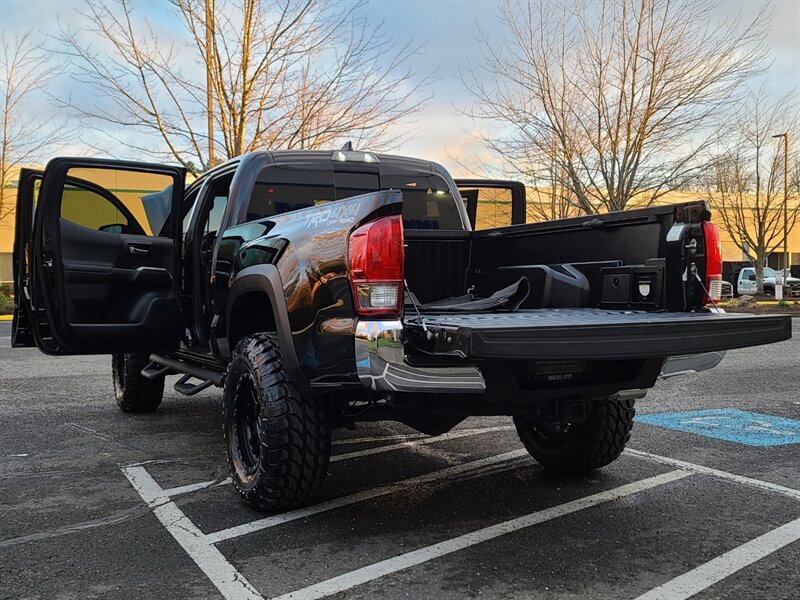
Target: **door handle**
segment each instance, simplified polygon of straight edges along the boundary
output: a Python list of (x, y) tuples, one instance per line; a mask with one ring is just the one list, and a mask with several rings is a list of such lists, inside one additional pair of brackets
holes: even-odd
[(148, 246), (141, 246), (133, 244), (130, 244), (128, 247), (130, 254), (139, 255), (148, 255), (150, 250)]

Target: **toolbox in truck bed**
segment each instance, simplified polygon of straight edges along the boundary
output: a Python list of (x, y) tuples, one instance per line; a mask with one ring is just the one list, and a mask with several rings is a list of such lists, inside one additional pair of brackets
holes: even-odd
[(708, 312), (652, 312), (587, 308), (568, 309), (533, 309), (504, 313), (439, 314), (407, 315), (404, 324), (410, 341), (418, 348), (432, 354), (450, 354), (476, 358), (555, 358), (592, 359), (664, 357), (752, 346), (785, 340), (791, 338), (791, 318), (783, 315), (757, 315)]

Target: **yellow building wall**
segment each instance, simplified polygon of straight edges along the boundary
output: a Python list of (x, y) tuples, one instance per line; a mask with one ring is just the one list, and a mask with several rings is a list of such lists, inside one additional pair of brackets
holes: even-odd
[[(161, 191), (173, 183), (169, 176), (103, 169), (82, 169), (70, 169), (68, 176), (91, 182), (112, 192), (132, 214), (148, 235), (152, 233), (142, 200), (143, 196)], [(66, 186), (62, 202), (62, 216), (72, 221), (88, 227), (98, 227), (119, 222), (125, 218), (107, 202), (100, 201), (91, 193), (75, 187)], [(0, 222), (0, 253), (12, 253), (15, 221), (13, 208), (16, 204), (18, 169), (11, 176), (11, 185), (2, 190), (4, 214), (11, 205), (11, 214)]]
[[(149, 227), (141, 199), (142, 195), (159, 191), (171, 183), (170, 179), (159, 175), (151, 175), (103, 169), (70, 170), (70, 175), (91, 181), (114, 192), (149, 233)], [(510, 192), (496, 189), (493, 193), (483, 192), (479, 199), (477, 221), (478, 229), (510, 224), (511, 208)], [(71, 201), (65, 204), (64, 216), (83, 224), (105, 225), (114, 222), (116, 215), (101, 211), (97, 202), (85, 195), (77, 194), (73, 189)], [(0, 282), (10, 278), (10, 254), (13, 248), (14, 228), (14, 217), (13, 212), (0, 223)], [(725, 260), (736, 261), (743, 260), (742, 252), (734, 243), (724, 228), (720, 227), (722, 233), (723, 255)], [(662, 198), (658, 204), (669, 204), (703, 199), (701, 194), (688, 192), (672, 192)], [(792, 263), (800, 262), (800, 224), (790, 231), (788, 240), (789, 250), (793, 257)], [(17, 173), (12, 173), (11, 185), (2, 190), (4, 207), (14, 206), (16, 201)], [(549, 207), (548, 191), (528, 189), (528, 203), (537, 202)], [(536, 211), (529, 205), (528, 221), (536, 220)], [(712, 208), (712, 220), (721, 225), (721, 220), (715, 217)]]

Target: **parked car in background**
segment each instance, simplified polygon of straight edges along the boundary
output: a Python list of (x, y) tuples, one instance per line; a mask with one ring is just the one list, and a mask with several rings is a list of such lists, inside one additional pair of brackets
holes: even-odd
[[(749, 294), (749, 295), (756, 294), (758, 290), (757, 280), (755, 267), (745, 267), (739, 273), (737, 280), (737, 291), (738, 295)], [(764, 293), (771, 296), (775, 296), (775, 291), (777, 272), (773, 269), (768, 267), (764, 269), (763, 282)], [(784, 277), (784, 285), (789, 285), (791, 292), (788, 297), (795, 298), (800, 298), (800, 279), (793, 277), (787, 273), (788, 277)]]

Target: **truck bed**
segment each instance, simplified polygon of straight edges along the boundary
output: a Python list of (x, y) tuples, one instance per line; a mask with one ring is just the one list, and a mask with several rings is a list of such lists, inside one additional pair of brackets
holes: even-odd
[(474, 358), (546, 358), (601, 359), (662, 357), (725, 350), (782, 341), (791, 338), (791, 318), (783, 315), (758, 315), (708, 312), (653, 312), (588, 308), (568, 308), (564, 309), (530, 309), (507, 313), (459, 314), (424, 314), (424, 329), (419, 316), (406, 314), (405, 327), (417, 346), (432, 354), (454, 354)]

